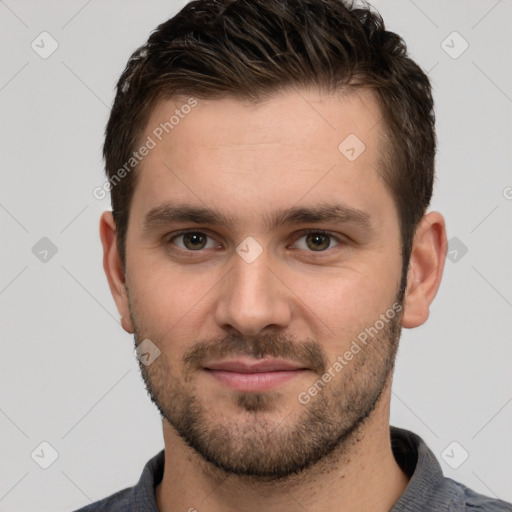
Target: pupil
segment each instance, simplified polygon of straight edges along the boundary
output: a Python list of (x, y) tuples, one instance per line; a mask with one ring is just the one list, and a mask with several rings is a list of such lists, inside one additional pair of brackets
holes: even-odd
[(307, 239), (308, 243), (312, 243), (312, 250), (323, 250), (328, 248), (330, 244), (330, 241), (328, 236), (324, 234), (312, 234), (308, 235)]
[(189, 248), (196, 249), (204, 247), (205, 243), (205, 238), (202, 234), (196, 233), (185, 234), (185, 245)]

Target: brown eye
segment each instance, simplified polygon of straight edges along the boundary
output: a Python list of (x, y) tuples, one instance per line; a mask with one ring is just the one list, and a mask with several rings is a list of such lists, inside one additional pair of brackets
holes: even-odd
[(173, 237), (169, 242), (175, 245), (181, 249), (189, 251), (200, 251), (198, 250), (213, 248), (218, 246), (214, 239), (202, 232), (191, 231), (179, 234)]
[(206, 244), (207, 238), (204, 234), (200, 233), (188, 233), (183, 236), (183, 240), (186, 247), (191, 250), (203, 249)]
[(309, 248), (315, 251), (322, 251), (329, 248), (331, 240), (330, 241), (330, 236), (323, 233), (312, 233), (306, 236), (306, 242)]
[(296, 248), (307, 251), (320, 252), (324, 251), (330, 247), (334, 247), (338, 245), (338, 243), (335, 238), (331, 234), (323, 232), (313, 231), (304, 235), (297, 240), (294, 244)]

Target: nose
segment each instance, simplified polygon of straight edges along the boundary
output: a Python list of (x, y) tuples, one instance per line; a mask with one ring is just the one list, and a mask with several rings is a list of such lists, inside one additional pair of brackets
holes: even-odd
[(292, 308), (292, 299), (291, 294), (276, 275), (277, 272), (270, 267), (270, 262), (264, 251), (255, 261), (248, 263), (236, 253), (233, 257), (233, 266), (221, 283), (215, 314), (217, 325), (225, 330), (235, 329), (245, 336), (256, 336), (268, 327), (279, 328), (287, 327), (290, 323)]

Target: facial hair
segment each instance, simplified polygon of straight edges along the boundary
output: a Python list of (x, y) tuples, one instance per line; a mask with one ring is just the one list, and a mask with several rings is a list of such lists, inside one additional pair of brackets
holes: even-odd
[(160, 412), (186, 444), (205, 460), (227, 474), (256, 478), (264, 481), (285, 479), (332, 455), (335, 450), (343, 452), (354, 442), (354, 437), (374, 410), (392, 374), (401, 330), (401, 315), (394, 316), (361, 349), (308, 403), (303, 405), (297, 400), (297, 410), (283, 418), (276, 418), (271, 414), (279, 410), (280, 391), (269, 391), (261, 393), (235, 392), (236, 404), (245, 419), (233, 418), (228, 421), (216, 421), (208, 411), (215, 404), (204, 404), (194, 389), (194, 379), (206, 362), (227, 357), (280, 358), (297, 362), (311, 370), (318, 381), (331, 365), (319, 344), (312, 340), (297, 341), (276, 331), (269, 331), (255, 339), (232, 333), (220, 339), (194, 344), (182, 357), (182, 369), (171, 367), (162, 347), (173, 347), (173, 340), (169, 336), (165, 341), (150, 338), (150, 330), (141, 325), (130, 301), (130, 306), (136, 346), (147, 337), (162, 349), (162, 355), (149, 365), (139, 364), (148, 393)]

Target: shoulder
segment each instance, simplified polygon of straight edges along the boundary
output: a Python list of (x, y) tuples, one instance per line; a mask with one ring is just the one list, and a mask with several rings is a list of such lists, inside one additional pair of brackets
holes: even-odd
[(90, 504), (74, 512), (128, 512), (133, 511), (142, 512), (158, 512), (155, 496), (155, 489), (162, 479), (164, 467), (165, 455), (164, 449), (147, 462), (137, 484), (119, 491), (99, 501)]
[(512, 504), (496, 498), (492, 498), (478, 493), (462, 484), (449, 478), (445, 478), (445, 485), (452, 490), (452, 495), (455, 499), (451, 503), (457, 502), (460, 507), (453, 510), (460, 510), (466, 512), (512, 512)]

